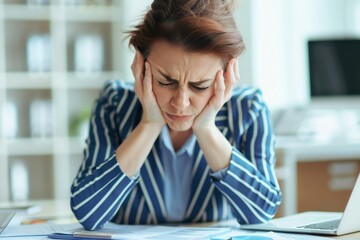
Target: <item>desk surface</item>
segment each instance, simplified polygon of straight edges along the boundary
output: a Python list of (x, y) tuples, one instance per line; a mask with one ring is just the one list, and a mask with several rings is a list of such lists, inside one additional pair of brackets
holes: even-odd
[[(23, 203), (21, 204), (32, 204), (40, 206), (40, 210), (38, 212), (29, 214), (25, 213), (20, 213), (11, 221), (10, 225), (19, 225), (22, 221), (32, 219), (47, 219), (51, 222), (62, 224), (75, 223), (76, 221), (70, 209), (69, 200), (45, 200), (43, 201), (34, 201)], [(233, 227), (235, 232), (241, 230), (236, 230), (238, 223), (234, 220), (230, 220), (228, 221), (208, 223), (191, 224), (190, 226), (198, 227), (207, 227), (211, 226), (224, 227)], [(360, 239), (360, 232), (343, 236), (331, 237), (329, 238), (336, 239), (346, 239), (344, 240)], [(7, 203), (0, 202), (0, 207), (8, 206), (11, 204)], [(37, 239), (33, 237), (31, 238), (20, 238), (23, 239)], [(38, 239), (45, 239), (43, 237)], [(190, 225), (181, 225), (184, 226), (188, 226)]]
[(59, 224), (65, 224), (72, 223), (76, 222), (76, 220), (70, 209), (70, 204), (69, 200), (43, 200), (39, 201), (35, 201), (23, 202), (15, 204), (6, 202), (0, 202), (0, 207), (8, 207), (14, 205), (24, 205), (31, 206), (29, 205), (37, 206), (36, 210), (29, 213), (23, 212), (18, 212), (14, 218), (10, 223), (10, 225), (18, 225), (24, 222), (32, 220), (40, 222), (47, 222), (47, 221)]

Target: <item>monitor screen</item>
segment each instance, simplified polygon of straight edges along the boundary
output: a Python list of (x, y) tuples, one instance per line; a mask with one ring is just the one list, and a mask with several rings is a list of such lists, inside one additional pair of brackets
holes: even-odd
[(341, 40), (337, 39), (338, 40), (312, 40), (308, 41), (309, 66), (310, 76), (310, 87), (311, 97), (332, 96), (360, 96), (360, 39), (346, 39)]

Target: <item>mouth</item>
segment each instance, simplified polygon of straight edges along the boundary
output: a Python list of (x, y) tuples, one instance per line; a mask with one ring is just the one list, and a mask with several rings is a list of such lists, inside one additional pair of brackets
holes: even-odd
[(166, 115), (170, 120), (177, 121), (185, 121), (189, 120), (192, 116), (193, 115), (177, 115), (166, 113)]

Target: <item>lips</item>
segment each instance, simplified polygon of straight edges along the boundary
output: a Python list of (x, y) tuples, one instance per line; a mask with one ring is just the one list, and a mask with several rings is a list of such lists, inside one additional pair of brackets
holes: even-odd
[(191, 115), (179, 115), (166, 113), (166, 116), (170, 119), (174, 121), (185, 121), (190, 119), (191, 117)]

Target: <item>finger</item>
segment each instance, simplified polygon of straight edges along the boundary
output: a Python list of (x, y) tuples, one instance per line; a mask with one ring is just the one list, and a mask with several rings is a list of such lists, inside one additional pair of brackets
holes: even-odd
[(225, 74), (224, 75), (225, 81), (225, 85), (227, 86), (231, 84), (234, 81), (233, 76), (234, 78), (233, 67), (233, 59), (231, 59), (226, 66)]
[(145, 74), (143, 84), (144, 94), (147, 94), (147, 96), (151, 96), (152, 94), (152, 76), (150, 64), (147, 62), (145, 62)]
[(137, 50), (136, 55), (134, 61), (135, 61), (133, 65), (133, 72), (135, 79), (142, 79), (143, 77), (144, 64), (144, 60), (140, 52), (138, 51)]
[(214, 107), (213, 108), (217, 110), (222, 107), (223, 103), (224, 103), (223, 98), (224, 100), (224, 94), (225, 88), (224, 79), (223, 74), (224, 76), (223, 70), (219, 70), (216, 75), (215, 82), (215, 86), (214, 95), (211, 99), (209, 103), (211, 104), (209, 105)]
[(239, 68), (238, 64), (239, 66), (237, 59), (235, 62), (234, 71), (236, 82), (235, 84), (238, 84), (240, 81), (240, 73)]
[(137, 51), (136, 51), (132, 62), (131, 66), (132, 72), (134, 70), (137, 58)]
[(225, 99), (228, 100), (232, 92), (233, 87), (236, 82), (235, 72), (234, 72), (236, 60), (235, 59), (231, 59), (227, 66), (227, 68), (225, 74), (225, 87), (226, 85), (224, 96), (225, 94)]
[(139, 51), (137, 51), (134, 59), (134, 63), (132, 67), (133, 73), (135, 80), (135, 86), (134, 86), (136, 94), (137, 94), (140, 99), (143, 94), (143, 67), (144, 69), (143, 59)]
[(223, 94), (224, 91), (226, 87), (225, 82), (223, 70), (219, 70), (217, 73), (216, 84), (216, 93), (219, 94)]
[(139, 53), (137, 49), (136, 51), (133, 59), (133, 61), (131, 65), (131, 69), (133, 73), (134, 77), (135, 76), (135, 72), (138, 60), (139, 56), (138, 58)]

